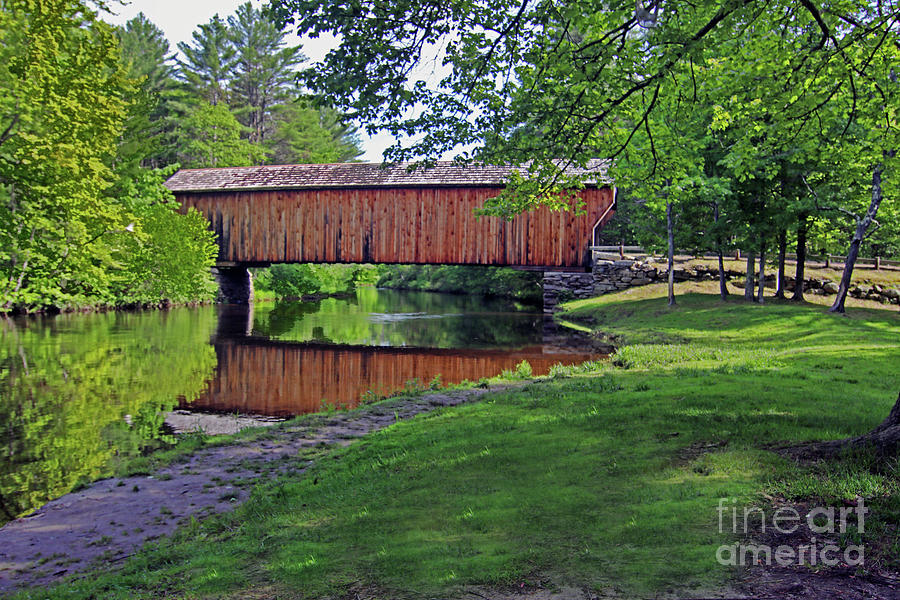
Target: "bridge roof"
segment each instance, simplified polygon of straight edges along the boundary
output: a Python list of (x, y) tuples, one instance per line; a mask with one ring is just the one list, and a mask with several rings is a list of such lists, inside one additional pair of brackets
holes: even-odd
[[(257, 190), (388, 187), (454, 187), (503, 186), (515, 167), (507, 166), (490, 166), (460, 165), (449, 162), (437, 162), (434, 167), (409, 171), (409, 163), (398, 163), (384, 167), (381, 163), (351, 163), (283, 165), (194, 169), (183, 169), (174, 174), (165, 185), (174, 192), (252, 191)], [(612, 183), (607, 177), (607, 161), (593, 160), (584, 168), (569, 168), (566, 172), (573, 175), (596, 175), (586, 184), (605, 185)]]

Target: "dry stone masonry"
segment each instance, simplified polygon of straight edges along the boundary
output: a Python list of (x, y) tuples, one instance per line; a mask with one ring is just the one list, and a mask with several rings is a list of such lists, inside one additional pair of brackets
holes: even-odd
[(572, 300), (586, 298), (596, 295), (594, 291), (594, 273), (552, 272), (543, 272), (543, 299), (545, 313), (554, 310), (558, 304)]
[[(667, 280), (666, 260), (649, 257), (643, 260), (616, 260), (596, 259), (591, 273), (556, 272), (545, 272), (543, 281), (544, 289), (544, 312), (553, 312), (561, 302), (586, 298)], [(885, 288), (879, 285), (860, 284), (852, 286), (848, 294), (855, 298), (874, 300), (886, 304), (900, 304), (900, 290)], [(718, 279), (718, 268), (701, 265), (676, 266), (674, 276), (675, 282), (713, 280)], [(809, 279), (804, 282), (804, 290), (815, 295), (835, 295), (838, 291), (838, 285), (834, 282), (822, 279)], [(744, 272), (727, 270), (725, 274), (732, 286), (743, 287)], [(766, 287), (774, 288), (776, 284), (775, 276), (767, 276), (765, 283)], [(787, 290), (793, 291), (795, 281), (788, 276), (785, 283)]]

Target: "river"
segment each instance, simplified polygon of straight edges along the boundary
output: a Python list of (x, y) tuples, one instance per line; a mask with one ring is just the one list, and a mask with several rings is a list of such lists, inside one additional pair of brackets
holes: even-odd
[(349, 298), (329, 298), (314, 302), (265, 303), (252, 308), (213, 306), (155, 311), (73, 314), (14, 318), (0, 322), (0, 522), (20, 516), (88, 481), (110, 472), (116, 462), (168, 446), (174, 439), (163, 423), (172, 410), (290, 416), (331, 408), (345, 408), (401, 390), (457, 383), (497, 375), (527, 360), (535, 374), (546, 374), (554, 364), (575, 364), (598, 356), (587, 339), (556, 326), (541, 313), (503, 300), (422, 292), (403, 292), (362, 288)]

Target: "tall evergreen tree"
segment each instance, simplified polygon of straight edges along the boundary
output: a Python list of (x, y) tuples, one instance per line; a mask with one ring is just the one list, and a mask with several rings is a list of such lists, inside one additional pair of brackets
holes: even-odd
[(136, 81), (138, 86), (132, 100), (127, 121), (120, 141), (117, 171), (128, 172), (139, 166), (157, 168), (174, 161), (174, 152), (166, 138), (172, 129), (171, 118), (176, 91), (170, 46), (162, 31), (151, 22), (142, 12), (116, 31), (124, 62), (130, 77)]
[(230, 37), (226, 23), (217, 14), (206, 24), (201, 24), (193, 34), (193, 44), (181, 42), (177, 46), (185, 58), (178, 60), (180, 77), (197, 96), (214, 106), (227, 101), (227, 89), (235, 64), (236, 51)]
[(249, 140), (254, 143), (261, 143), (273, 130), (273, 111), (276, 106), (289, 100), (295, 74), (295, 68), (306, 58), (302, 55), (300, 46), (287, 46), (285, 42), (285, 32), (277, 26), (266, 16), (248, 2), (239, 7), (233, 16), (228, 17), (228, 34), (236, 52), (234, 60), (234, 76), (230, 83), (232, 106), (241, 122), (249, 128)]

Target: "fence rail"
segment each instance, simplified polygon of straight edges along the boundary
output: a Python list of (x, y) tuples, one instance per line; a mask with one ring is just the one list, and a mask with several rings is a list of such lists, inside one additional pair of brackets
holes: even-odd
[[(639, 246), (629, 246), (617, 245), (615, 246), (592, 246), (591, 251), (597, 253), (614, 253), (622, 257), (626, 254), (633, 254), (644, 255), (649, 254), (645, 249)], [(894, 267), (900, 267), (900, 260), (891, 260), (878, 257), (858, 257), (855, 265), (864, 266), (870, 266), (876, 270), (885, 266)], [(821, 262), (827, 265), (834, 263), (843, 264), (847, 257), (838, 255), (821, 255), (807, 254), (806, 262)], [(709, 252), (699, 255), (689, 251), (676, 251), (677, 255), (716, 257), (715, 253)], [(786, 253), (786, 260), (796, 261), (796, 253)], [(740, 258), (740, 253), (737, 253), (736, 258)]]

